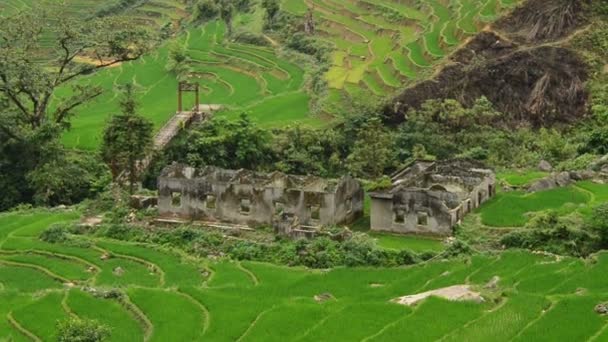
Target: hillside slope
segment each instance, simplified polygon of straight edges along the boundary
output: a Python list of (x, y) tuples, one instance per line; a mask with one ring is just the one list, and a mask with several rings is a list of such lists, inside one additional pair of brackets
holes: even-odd
[(503, 113), (508, 113), (506, 121), (513, 124), (525, 122), (536, 126), (573, 122), (587, 113), (588, 93), (584, 84), (589, 78), (588, 66), (580, 55), (570, 44), (572, 38), (584, 30), (589, 24), (586, 1), (562, 0), (530, 0), (473, 38), (451, 56), (445, 66), (431, 79), (405, 89), (383, 112), (392, 122), (402, 122), (409, 109), (418, 107), (428, 99), (454, 98), (466, 105), (471, 105), (478, 97), (485, 96)]

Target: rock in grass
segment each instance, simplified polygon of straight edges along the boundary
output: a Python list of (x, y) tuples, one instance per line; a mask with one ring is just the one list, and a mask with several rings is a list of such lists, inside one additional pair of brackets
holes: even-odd
[(330, 293), (324, 293), (313, 296), (316, 302), (321, 303), (334, 299), (334, 296)]
[(545, 160), (541, 160), (538, 166), (538, 170), (544, 172), (551, 172), (553, 169), (552, 165), (547, 161)]
[(595, 312), (601, 315), (605, 315), (608, 314), (608, 302), (604, 302), (606, 303), (601, 303), (596, 305), (594, 309)]
[(122, 267), (118, 266), (119, 267), (114, 268), (113, 273), (114, 275), (119, 276), (119, 277), (123, 275), (125, 271), (124, 270)]

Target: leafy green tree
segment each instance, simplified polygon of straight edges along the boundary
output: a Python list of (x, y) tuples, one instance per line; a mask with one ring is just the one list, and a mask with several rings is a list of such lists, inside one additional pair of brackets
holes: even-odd
[[(9, 108), (9, 114), (5, 113), (0, 121), (0, 130), (15, 139), (23, 139), (27, 129), (34, 130), (46, 124), (55, 124), (65, 127), (69, 126), (68, 119), (74, 109), (101, 94), (101, 88), (93, 85), (85, 85), (73, 84), (71, 92), (63, 96), (56, 95), (56, 89), (63, 86), (78, 77), (112, 65), (136, 59), (149, 49), (152, 40), (146, 30), (137, 27), (131, 21), (115, 18), (98, 18), (84, 21), (68, 16), (65, 11), (51, 12), (39, 10), (23, 12), (0, 20), (0, 89)], [(44, 51), (47, 60), (41, 62), (40, 51)], [(93, 59), (95, 63), (83, 63), (82, 58)]]
[(166, 69), (176, 75), (180, 78), (184, 77), (190, 72), (190, 68), (188, 64), (188, 55), (186, 49), (186, 47), (178, 42), (174, 42), (171, 46), (169, 52), (169, 56), (167, 64)]
[[(86, 173), (89, 168), (69, 164), (79, 157), (64, 149), (58, 140), (63, 131), (69, 127), (69, 119), (76, 108), (101, 94), (101, 88), (93, 84), (87, 86), (71, 82), (80, 76), (92, 73), (100, 69), (137, 58), (150, 48), (152, 40), (146, 30), (139, 28), (129, 21), (119, 18), (95, 18), (83, 21), (69, 16), (62, 6), (56, 12), (39, 8), (35, 11), (20, 12), (13, 16), (0, 18), (0, 188), (4, 189), (0, 203), (0, 211), (19, 203), (32, 202), (35, 196), (39, 203), (53, 204), (78, 201), (73, 195), (86, 193), (82, 180), (91, 178)], [(71, 85), (72, 90), (59, 94), (55, 91), (61, 87), (66, 88)], [(62, 187), (66, 187), (66, 195), (57, 196)], [(44, 181), (48, 176), (50, 185)]]
[(602, 249), (608, 249), (608, 203), (603, 203), (593, 208), (593, 212), (589, 224), (591, 229), (597, 233), (600, 238), (600, 244)]
[(271, 137), (269, 133), (251, 122), (247, 115), (243, 114), (235, 121), (229, 121), (223, 118), (215, 118), (205, 123), (190, 133), (185, 146), (187, 162), (195, 166), (211, 165), (226, 168), (237, 169), (241, 168), (256, 169), (267, 167), (272, 158), (272, 151), (270, 145)]
[(226, 23), (228, 36), (231, 36), (233, 31), (232, 22), (234, 17), (235, 11), (235, 7), (232, 1), (233, 0), (220, 0), (220, 16), (225, 23)]
[(101, 154), (102, 158), (108, 165), (112, 173), (114, 180), (118, 180), (119, 176), (123, 171), (127, 172), (129, 184), (129, 191), (133, 193), (135, 185), (139, 179), (140, 173), (138, 166), (139, 162), (145, 159), (153, 146), (153, 125), (150, 121), (138, 114), (137, 109), (138, 104), (135, 99), (134, 87), (131, 83), (125, 86), (123, 98), (121, 102), (122, 113), (117, 115), (112, 116), (104, 131), (101, 149)]
[(193, 17), (195, 21), (200, 21), (204, 22), (214, 18), (218, 16), (220, 12), (220, 8), (215, 0), (199, 0), (196, 4), (194, 8), (194, 13)]
[(343, 160), (345, 156), (341, 150), (342, 140), (341, 136), (334, 130), (329, 129), (327, 130), (309, 129), (298, 126), (288, 128), (276, 137), (273, 145), (276, 152), (278, 161), (275, 166), (284, 172), (296, 174), (313, 174), (323, 176), (336, 176), (344, 166)]
[(71, 317), (58, 323), (57, 327), (58, 331), (57, 338), (58, 342), (100, 342), (108, 339), (111, 333), (110, 328), (94, 320)]
[(272, 27), (280, 11), (280, 4), (279, 0), (262, 0), (262, 7), (265, 9), (266, 13), (266, 26), (268, 27)]
[(347, 167), (354, 175), (372, 178), (377, 178), (381, 176), (387, 168), (394, 164), (394, 157), (393, 140), (391, 135), (386, 129), (379, 118), (375, 117), (370, 119), (363, 125), (359, 131), (351, 153), (347, 159)]

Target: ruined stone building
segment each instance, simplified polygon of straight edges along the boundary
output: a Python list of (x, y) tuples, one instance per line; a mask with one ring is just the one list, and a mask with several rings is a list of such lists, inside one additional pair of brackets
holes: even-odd
[(468, 213), (495, 195), (496, 187), (495, 174), (478, 162), (467, 160), (454, 160), (441, 162), (423, 161), (417, 161), (392, 176), (392, 185), (389, 189), (375, 191), (370, 194), (372, 200), (371, 211), (371, 230), (405, 233), (441, 235), (451, 235), (453, 227)]
[(338, 180), (328, 180), (316, 177), (288, 175), (280, 172), (266, 173), (259, 173), (246, 170), (227, 170), (214, 167), (207, 167), (199, 169), (177, 164), (173, 164), (165, 168), (158, 179), (159, 199), (158, 207), (161, 217), (172, 217), (206, 221), (214, 221), (252, 226), (271, 225), (277, 217), (288, 215), (297, 219), (298, 224), (315, 227), (348, 223), (360, 217), (363, 212), (364, 191), (358, 181), (350, 177), (344, 177)]

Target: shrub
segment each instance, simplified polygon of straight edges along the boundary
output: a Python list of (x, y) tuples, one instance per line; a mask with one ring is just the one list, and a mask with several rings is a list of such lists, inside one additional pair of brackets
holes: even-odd
[(53, 224), (48, 228), (41, 233), (40, 238), (43, 241), (50, 243), (63, 243), (69, 240), (68, 232), (66, 227), (62, 224)]
[(598, 234), (601, 248), (608, 248), (608, 203), (603, 203), (593, 208), (593, 212), (590, 219), (589, 226), (592, 230)]
[(456, 240), (450, 244), (443, 253), (442, 255), (445, 257), (449, 258), (450, 257), (454, 257), (462, 255), (469, 255), (473, 253), (473, 249), (466, 243), (460, 240)]
[(134, 236), (140, 235), (140, 231), (125, 224), (113, 223), (109, 223), (111, 224), (106, 225), (100, 230), (100, 234), (106, 237), (119, 240), (123, 240), (127, 241), (132, 240), (136, 237)]
[(253, 33), (249, 31), (246, 31), (237, 31), (233, 37), (236, 42), (260, 46), (269, 46), (270, 42), (261, 35)]
[(72, 317), (70, 318), (59, 322), (57, 326), (58, 332), (58, 336), (57, 338), (58, 342), (98, 342), (106, 340), (110, 335), (111, 329), (94, 320), (92, 320)]
[(195, 21), (207, 21), (214, 18), (218, 16), (220, 12), (220, 8), (219, 7), (214, 0), (201, 0), (195, 5), (193, 17)]
[(598, 243), (598, 237), (590, 230), (585, 228), (576, 218), (561, 217), (556, 213), (551, 211), (538, 214), (530, 220), (525, 229), (508, 233), (501, 238), (500, 243), (508, 248), (521, 248), (533, 250), (541, 250), (553, 253), (583, 257), (597, 251)]

